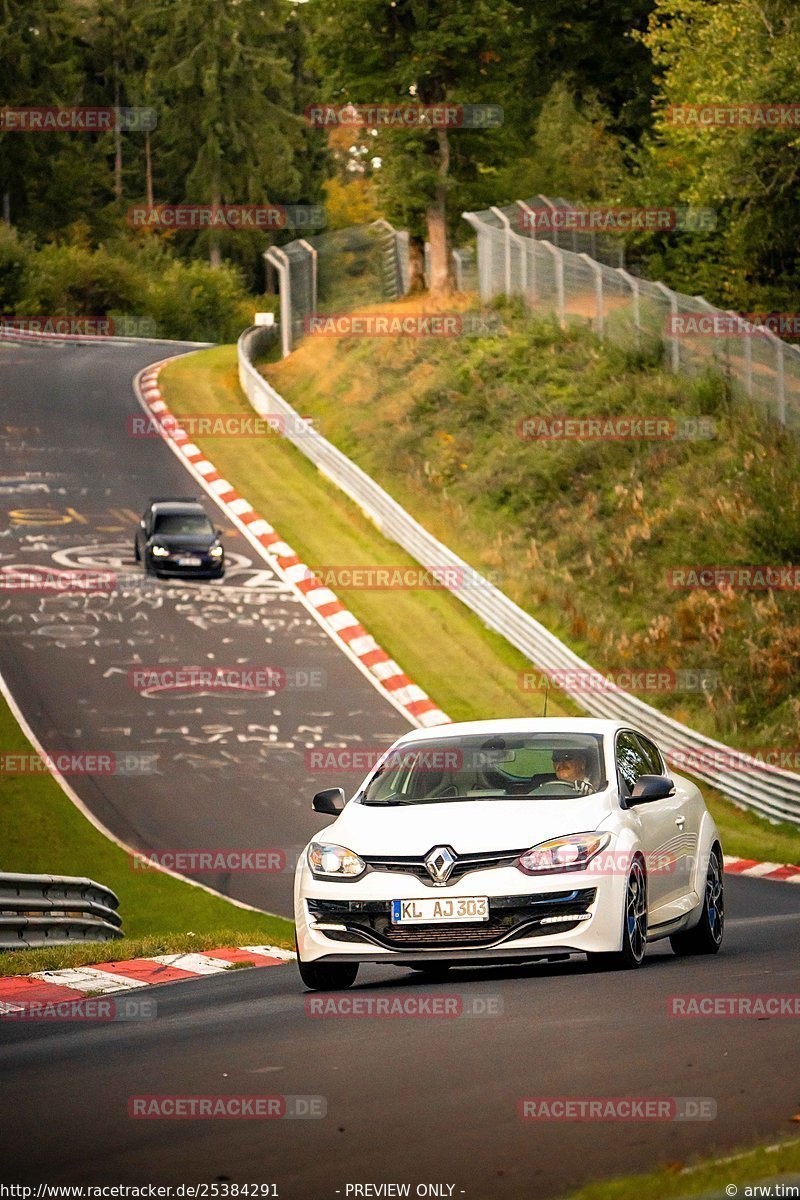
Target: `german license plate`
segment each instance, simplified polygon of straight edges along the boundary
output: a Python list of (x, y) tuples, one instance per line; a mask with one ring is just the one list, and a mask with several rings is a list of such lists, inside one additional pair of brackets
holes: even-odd
[(193, 567), (198, 567), (202, 565), (202, 559), (198, 557), (193, 557), (180, 557), (177, 561), (179, 565)]
[(474, 922), (489, 920), (489, 902), (487, 897), (432, 897), (412, 900), (392, 900), (391, 905), (391, 923), (396, 924)]

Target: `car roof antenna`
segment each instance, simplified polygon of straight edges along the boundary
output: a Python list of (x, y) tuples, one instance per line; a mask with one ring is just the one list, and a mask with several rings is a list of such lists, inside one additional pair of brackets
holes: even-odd
[(545, 697), (544, 702), (543, 717), (546, 717), (547, 713), (547, 707), (549, 692), (549, 677), (545, 673)]

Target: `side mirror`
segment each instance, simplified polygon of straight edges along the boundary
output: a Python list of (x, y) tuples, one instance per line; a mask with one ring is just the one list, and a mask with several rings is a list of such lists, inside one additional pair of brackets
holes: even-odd
[(215, 529), (215, 534), (217, 538), (217, 539), (221, 539), (223, 535), (223, 533), (221, 529)]
[(337, 816), (343, 811), (345, 804), (345, 792), (340, 786), (323, 790), (315, 794), (312, 801), (313, 811), (326, 815)]
[(638, 803), (647, 803), (670, 797), (675, 794), (675, 787), (673, 782), (669, 777), (645, 774), (640, 776), (636, 783), (628, 800), (628, 805), (634, 805)]

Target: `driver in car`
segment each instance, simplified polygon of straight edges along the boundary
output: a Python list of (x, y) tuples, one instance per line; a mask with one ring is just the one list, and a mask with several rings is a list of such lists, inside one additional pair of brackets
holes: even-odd
[(579, 793), (588, 794), (595, 792), (594, 786), (588, 776), (588, 756), (579, 749), (566, 749), (562, 750), (554, 750), (552, 755), (553, 767), (557, 780), (562, 783), (571, 784)]

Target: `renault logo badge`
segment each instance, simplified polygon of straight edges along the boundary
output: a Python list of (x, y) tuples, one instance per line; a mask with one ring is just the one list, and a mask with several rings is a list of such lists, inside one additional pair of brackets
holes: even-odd
[(445, 884), (449, 878), (456, 863), (456, 856), (448, 847), (440, 846), (432, 849), (424, 859), (425, 866), (432, 880), (437, 884)]

